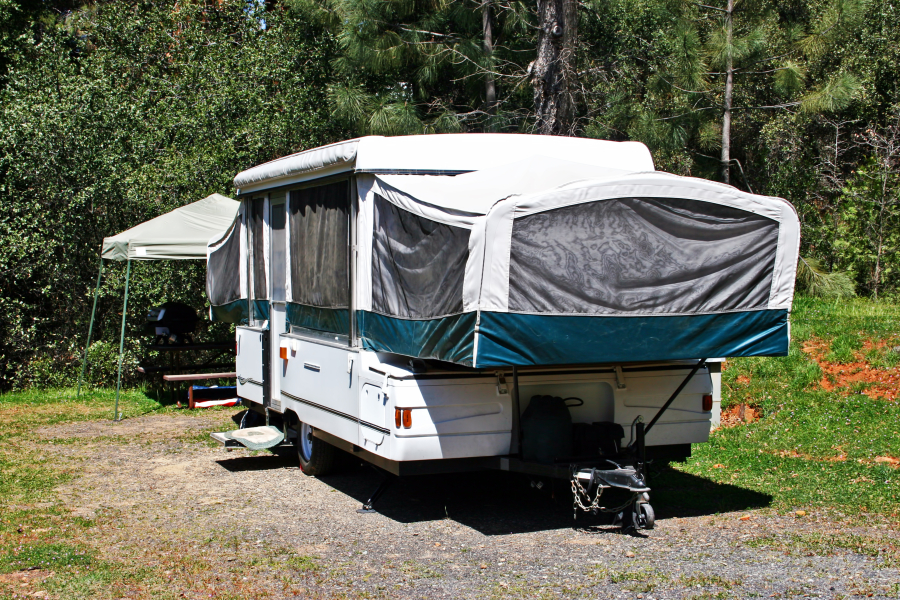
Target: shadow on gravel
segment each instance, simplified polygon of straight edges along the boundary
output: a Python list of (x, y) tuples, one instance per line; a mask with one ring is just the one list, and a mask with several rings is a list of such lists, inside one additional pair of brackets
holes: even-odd
[[(501, 535), (552, 530), (576, 527), (584, 531), (599, 534), (621, 534), (619, 528), (610, 527), (611, 515), (590, 516), (583, 513), (573, 521), (571, 494), (568, 482), (544, 480), (541, 491), (531, 487), (531, 479), (524, 475), (498, 471), (410, 477), (396, 480), (375, 505), (376, 512), (401, 523), (430, 521), (448, 518), (488, 535)], [(696, 516), (764, 507), (772, 502), (771, 496), (728, 484), (719, 484), (703, 478), (666, 468), (654, 476), (651, 496), (658, 518)], [(382, 480), (382, 476), (373, 469), (354, 465), (322, 479), (324, 483), (362, 503), (371, 495)]]
[(773, 499), (771, 495), (732, 485), (719, 483), (694, 475), (664, 467), (651, 481), (651, 495), (657, 518), (687, 517), (755, 509), (769, 506)]
[(273, 470), (289, 468), (298, 468), (298, 461), (292, 447), (288, 446), (283, 448), (278, 448), (271, 454), (262, 454), (257, 456), (243, 457), (238, 457), (227, 459), (222, 459), (215, 462), (230, 472), (250, 471)]
[[(524, 476), (498, 471), (419, 476), (394, 479), (391, 485), (375, 505), (377, 512), (398, 522), (407, 523), (449, 519), (470, 527), (486, 535), (500, 535), (565, 528), (572, 526), (571, 505), (567, 482), (545, 482), (543, 489), (539, 491), (530, 487), (530, 480)], [(324, 483), (362, 503), (371, 495), (382, 480), (382, 476), (371, 468), (356, 467), (321, 479)]]
[[(525, 475), (500, 471), (476, 472), (396, 478), (375, 505), (375, 511), (400, 523), (434, 521), (448, 518), (487, 535), (502, 535), (572, 528), (594, 534), (622, 534), (619, 528), (610, 526), (611, 516), (579, 514), (577, 521), (573, 519), (571, 490), (568, 481), (544, 480), (541, 490), (531, 486), (531, 478)], [(773, 499), (770, 495), (727, 484), (723, 484), (668, 468), (653, 473), (651, 500), (658, 519), (697, 516), (767, 507)], [(361, 507), (384, 479), (374, 468), (362, 465), (350, 455), (341, 453), (335, 474), (320, 478), (323, 483), (356, 500)], [(297, 468), (297, 459), (291, 447), (278, 448), (277, 453), (218, 460), (219, 465), (231, 472)], [(621, 501), (610, 498), (609, 502), (615, 506)]]

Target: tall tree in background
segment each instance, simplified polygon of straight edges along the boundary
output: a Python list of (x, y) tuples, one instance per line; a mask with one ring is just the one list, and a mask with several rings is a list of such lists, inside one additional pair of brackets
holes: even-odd
[(730, 184), (733, 165), (743, 168), (734, 156), (733, 129), (735, 112), (794, 109), (811, 113), (838, 110), (847, 106), (859, 89), (859, 81), (851, 74), (840, 70), (812, 87), (806, 79), (811, 64), (823, 58), (828, 48), (860, 22), (867, 0), (832, 0), (820, 10), (786, 11), (771, 3), (734, 0), (723, 0), (720, 5), (683, 0), (675, 7), (673, 36), (666, 64), (650, 82), (650, 89), (659, 95), (660, 112), (668, 115), (654, 115), (652, 138), (689, 145), (692, 136), (701, 150), (708, 152), (718, 147), (721, 179)]
[(531, 47), (529, 20), (532, 16), (524, 2), (496, 0), (293, 0), (291, 6), (306, 18), (318, 20), (331, 31), (338, 43), (340, 54), (333, 64), (337, 81), (328, 89), (337, 116), (358, 134), (404, 134), (474, 130), (514, 130), (522, 119), (522, 82)]
[(846, 196), (841, 206), (841, 221), (838, 227), (844, 238), (836, 241), (839, 251), (846, 255), (863, 277), (863, 283), (876, 299), (883, 293), (885, 280), (896, 280), (898, 273), (896, 258), (900, 248), (900, 107), (895, 105), (885, 125), (878, 127), (869, 127), (855, 136), (854, 145), (866, 158), (847, 183)]
[(537, 133), (549, 135), (575, 135), (576, 105), (575, 95), (577, 87), (576, 54), (578, 42), (578, 25), (579, 19), (578, 2), (574, 0), (537, 0), (537, 13), (538, 29), (536, 58), (530, 68), (532, 84), (534, 89), (535, 128)]

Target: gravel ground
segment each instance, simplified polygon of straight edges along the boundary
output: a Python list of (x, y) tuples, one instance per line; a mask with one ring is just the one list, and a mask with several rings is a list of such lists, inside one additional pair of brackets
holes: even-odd
[[(489, 473), (403, 479), (388, 490), (372, 515), (355, 512), (380, 481), (380, 475), (349, 460), (341, 473), (319, 479), (303, 475), (289, 450), (277, 455), (213, 447), (206, 439), (208, 432), (223, 427), (227, 414), (198, 412), (135, 418), (119, 424), (97, 421), (42, 429), (41, 451), (70, 463), (78, 475), (58, 491), (76, 515), (96, 520), (84, 541), (95, 547), (104, 559), (154, 568), (187, 598), (337, 598), (601, 598), (900, 597), (900, 572), (896, 560), (900, 537), (896, 523), (876, 519), (853, 528), (822, 516), (784, 516), (764, 507), (720, 514), (690, 515), (657, 505), (657, 528), (632, 536), (585, 519), (574, 523), (563, 484), (535, 490), (525, 476)], [(869, 540), (858, 552), (812, 541), (833, 537)], [(872, 546), (892, 549), (893, 554), (870, 550)]]

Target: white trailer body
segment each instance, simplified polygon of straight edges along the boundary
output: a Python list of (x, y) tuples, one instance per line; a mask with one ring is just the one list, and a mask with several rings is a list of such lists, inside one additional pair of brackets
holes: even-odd
[[(634, 440), (636, 423), (659, 419), (646, 438), (648, 453), (670, 458), (688, 457), (691, 444), (705, 442), (720, 416), (720, 356), (785, 354), (799, 235), (797, 216), (786, 201), (745, 194), (727, 186), (655, 172), (648, 152), (641, 144), (527, 135), (469, 134), (360, 139), (299, 153), (243, 172), (234, 181), (243, 205), (231, 231), (210, 243), (208, 288), (214, 317), (237, 323), (238, 394), (253, 406), (283, 414), (315, 436), (397, 474), (509, 465), (521, 448), (521, 420), (532, 398), (547, 395), (583, 401), (570, 409), (573, 423), (617, 423), (625, 430), (625, 441)], [(659, 412), (701, 359), (706, 359), (663, 413)], [(601, 232), (590, 229), (604, 218), (617, 224)], [(452, 275), (427, 276), (422, 271), (444, 269)]]

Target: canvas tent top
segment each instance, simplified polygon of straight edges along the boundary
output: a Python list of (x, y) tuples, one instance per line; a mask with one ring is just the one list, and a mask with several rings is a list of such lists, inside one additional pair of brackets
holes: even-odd
[(504, 134), (438, 134), (428, 135), (388, 137), (370, 136), (346, 141), (293, 154), (243, 171), (235, 177), (234, 184), (240, 194), (299, 182), (311, 176), (318, 178), (333, 173), (347, 172), (387, 174), (456, 174), (482, 170), (538, 156), (551, 156), (557, 159), (607, 169), (622, 169), (630, 172), (655, 170), (647, 147), (637, 142), (612, 142), (592, 139), (550, 136)]
[[(270, 260), (283, 265), (286, 321), (291, 330), (355, 336), (366, 350), (446, 361), (472, 367), (578, 364), (691, 359), (713, 356), (768, 356), (786, 354), (799, 239), (799, 221), (793, 206), (781, 199), (745, 193), (727, 185), (655, 171), (647, 148), (638, 143), (509, 134), (452, 134), (387, 138), (362, 138), (300, 153), (247, 170), (234, 179), (245, 202), (233, 228), (210, 246), (207, 287), (215, 317), (237, 322), (268, 320)], [(285, 252), (275, 260), (271, 245), (276, 217), (284, 229)], [(356, 235), (352, 253), (348, 245), (349, 235)]]
[(240, 203), (230, 198), (217, 194), (213, 194), (203, 199), (179, 208), (143, 223), (116, 235), (104, 239), (101, 258), (109, 260), (187, 260), (194, 259), (205, 260), (207, 256), (207, 246), (211, 238), (220, 236), (232, 225)]

